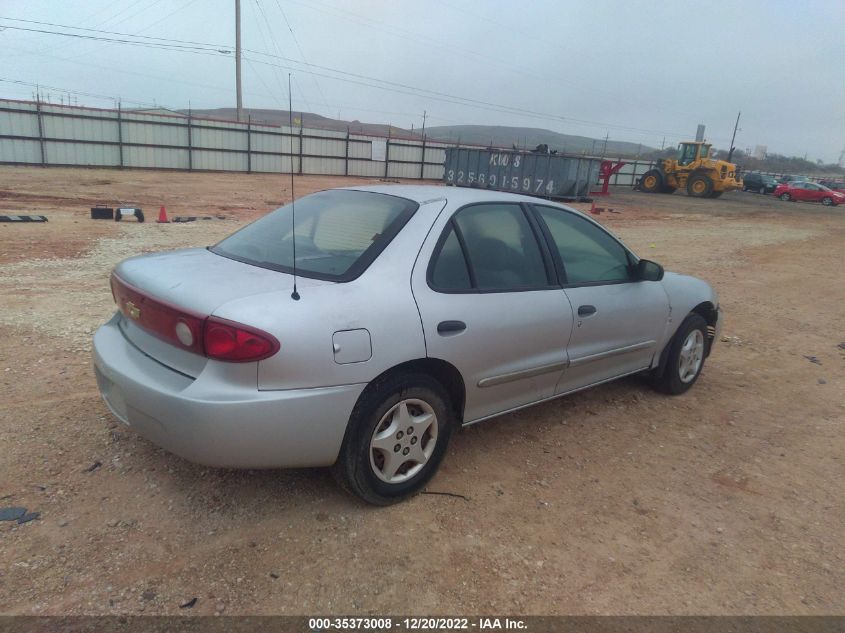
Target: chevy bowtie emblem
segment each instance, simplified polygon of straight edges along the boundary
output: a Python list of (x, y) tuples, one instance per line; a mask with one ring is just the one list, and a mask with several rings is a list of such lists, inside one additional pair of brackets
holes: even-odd
[(127, 300), (125, 306), (130, 317), (136, 320), (140, 319), (141, 310), (132, 302)]

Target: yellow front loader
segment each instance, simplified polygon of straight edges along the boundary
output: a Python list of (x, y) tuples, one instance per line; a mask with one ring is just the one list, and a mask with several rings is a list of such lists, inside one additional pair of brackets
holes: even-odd
[(711, 144), (700, 142), (684, 142), (680, 144), (677, 158), (660, 160), (655, 167), (644, 174), (639, 183), (639, 190), (650, 193), (672, 193), (680, 188), (686, 189), (689, 196), (704, 198), (717, 198), (727, 191), (742, 189), (742, 180), (738, 177), (736, 165), (726, 161), (709, 158)]

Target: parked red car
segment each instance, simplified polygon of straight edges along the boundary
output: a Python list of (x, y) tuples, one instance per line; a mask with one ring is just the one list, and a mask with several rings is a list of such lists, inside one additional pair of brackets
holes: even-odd
[(823, 180), (818, 183), (840, 193), (845, 193), (845, 181), (837, 180)]
[(778, 185), (774, 192), (774, 195), (785, 201), (805, 201), (820, 202), (826, 206), (835, 206), (839, 204), (845, 203), (845, 194), (816, 183), (806, 182), (788, 182)]

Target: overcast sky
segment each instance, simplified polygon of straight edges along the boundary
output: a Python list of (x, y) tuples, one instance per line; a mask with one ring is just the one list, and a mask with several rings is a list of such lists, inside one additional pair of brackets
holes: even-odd
[[(293, 108), (333, 117), (420, 127), (423, 110), (428, 110), (428, 125), (496, 124), (546, 128), (565, 133), (659, 145), (693, 137), (698, 123), (706, 123), (708, 140), (727, 148), (737, 111), (742, 111), (737, 148), (767, 145), (769, 151), (835, 162), (845, 147), (845, 2), (840, 0), (707, 3), (623, 0), (550, 1), (464, 0), (242, 0), (243, 78), (245, 107), (287, 108), (287, 72), (294, 69)], [(107, 108), (110, 102), (91, 95), (121, 98), (127, 103), (155, 103), (174, 108), (234, 106), (234, 63), (232, 54), (185, 52), (86, 40), (8, 29), (0, 30), (0, 78), (41, 84), (58, 101), (55, 87), (77, 92), (78, 102)], [(226, 50), (234, 48), (234, 0), (0, 0), (0, 16), (108, 31), (215, 44)], [(33, 87), (0, 81), (0, 97), (31, 98)], [(0, 26), (69, 31), (64, 28), (0, 20)], [(377, 88), (375, 79), (425, 90), (428, 96), (394, 85)]]

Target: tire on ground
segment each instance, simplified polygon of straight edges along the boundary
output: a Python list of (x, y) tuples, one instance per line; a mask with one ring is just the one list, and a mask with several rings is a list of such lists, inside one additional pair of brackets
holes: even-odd
[[(669, 344), (669, 350), (663, 365), (656, 370), (652, 377), (652, 385), (659, 391), (672, 395), (678, 395), (687, 391), (697, 380), (704, 366), (707, 348), (707, 323), (701, 315), (692, 312), (681, 324)], [(696, 329), (700, 330), (704, 338), (704, 351), (700, 366), (693, 379), (685, 383), (680, 377), (680, 358), (683, 344), (692, 331)]]
[(713, 181), (706, 173), (694, 173), (690, 175), (687, 184), (687, 191), (690, 196), (694, 197), (705, 198), (710, 197), (713, 191)]
[(659, 170), (651, 169), (642, 176), (640, 183), (640, 189), (645, 192), (650, 193), (656, 193), (661, 191), (663, 186), (663, 177)]
[[(337, 460), (332, 469), (333, 475), (344, 489), (371, 504), (383, 506), (398, 502), (420, 491), (435, 473), (444, 456), (453, 429), (457, 424), (454, 408), (445, 389), (438, 381), (425, 374), (397, 374), (372, 382), (359, 399), (350, 417), (346, 434)], [(398, 483), (390, 483), (382, 480), (373, 469), (371, 441), (377, 428), (386, 414), (399, 402), (408, 399), (421, 400), (431, 407), (436, 417), (437, 435), (433, 451), (421, 470), (412, 477)]]

